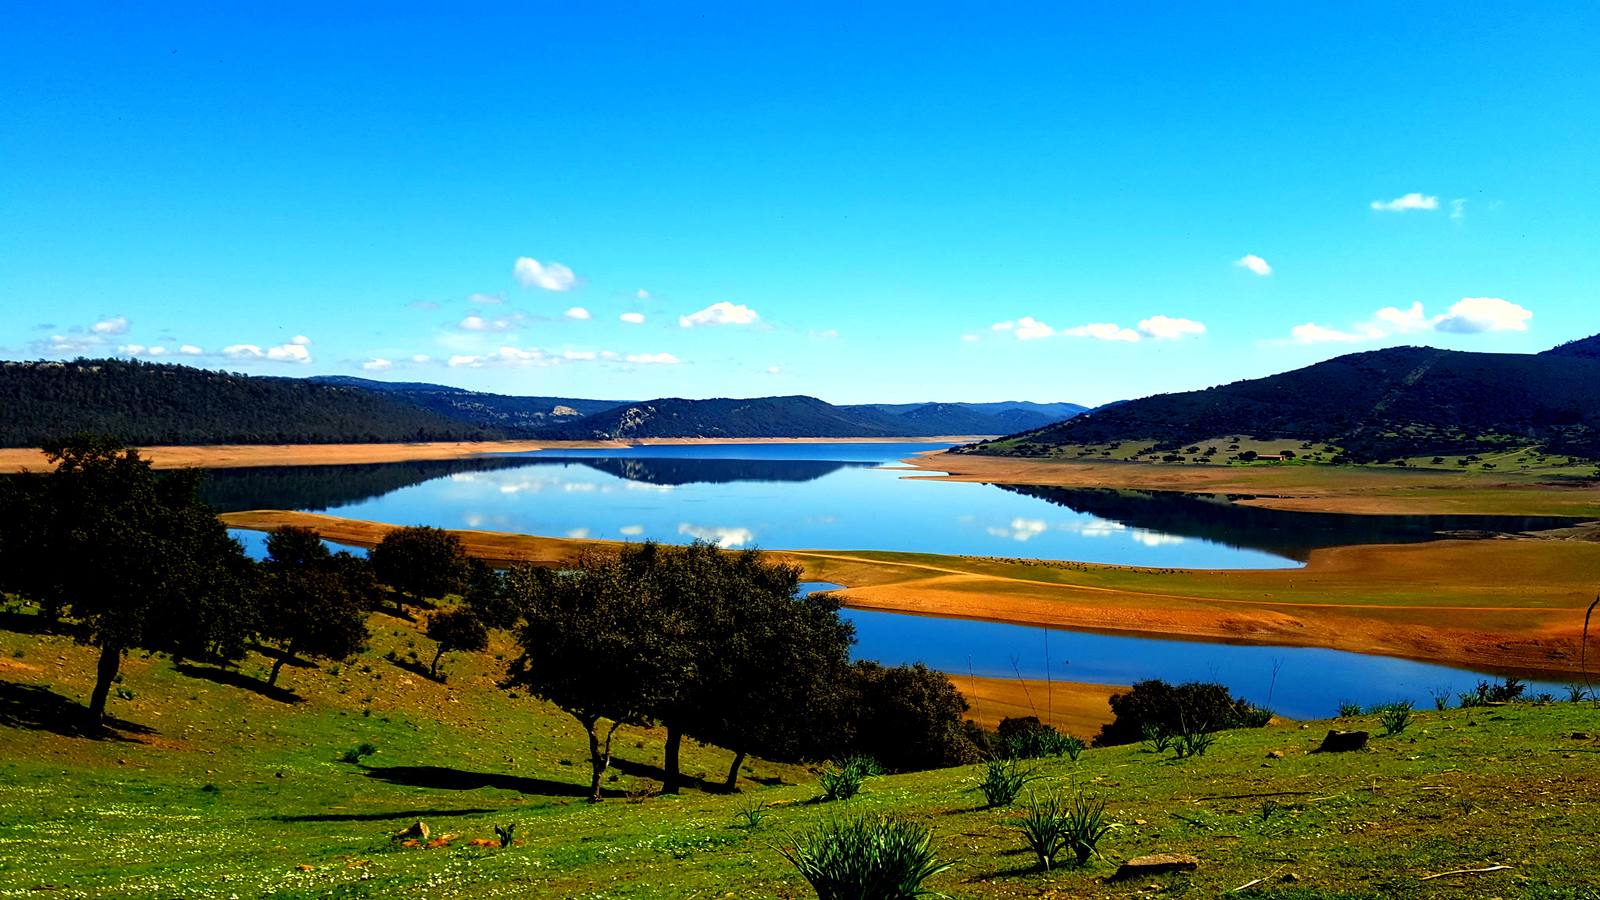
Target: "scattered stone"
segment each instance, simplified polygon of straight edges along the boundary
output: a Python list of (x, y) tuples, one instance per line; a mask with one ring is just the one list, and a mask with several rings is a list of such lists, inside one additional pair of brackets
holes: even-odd
[(1365, 731), (1348, 731), (1330, 730), (1315, 752), (1347, 752), (1361, 750), (1366, 747), (1369, 737), (1369, 733)]
[(395, 835), (395, 840), (406, 840), (427, 841), (431, 834), (431, 829), (424, 821), (419, 820)]
[(1574, 740), (1585, 741), (1590, 739), (1590, 734), (1583, 732), (1573, 732), (1570, 739)]
[(1273, 750), (1266, 754), (1268, 759), (1283, 759), (1287, 756), (1282, 750)]
[(1175, 872), (1195, 871), (1199, 866), (1199, 858), (1188, 854), (1160, 853), (1133, 858), (1123, 863), (1111, 877), (1111, 881), (1118, 881)]
[(1136, 818), (1133, 823), (1137, 826), (1142, 826), (1148, 824), (1147, 820), (1140, 818)]
[(1280, 877), (1280, 882), (1289, 883), (1299, 882), (1300, 878), (1296, 873), (1291, 872), (1285, 874)]

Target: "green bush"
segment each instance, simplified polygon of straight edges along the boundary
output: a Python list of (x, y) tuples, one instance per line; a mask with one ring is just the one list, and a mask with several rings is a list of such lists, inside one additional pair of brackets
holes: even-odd
[(1204, 755), (1216, 741), (1216, 735), (1207, 729), (1204, 724), (1193, 726), (1185, 726), (1175, 735), (1173, 748), (1177, 758), (1181, 759)]
[(1270, 713), (1264, 716), (1252, 704), (1241, 698), (1234, 698), (1226, 687), (1219, 684), (1194, 682), (1175, 686), (1158, 679), (1137, 682), (1129, 692), (1112, 696), (1109, 702), (1116, 719), (1103, 727), (1093, 743), (1099, 746), (1133, 743), (1143, 739), (1147, 725), (1153, 725), (1175, 736), (1184, 730), (1184, 721), (1208, 723), (1206, 731), (1265, 725)]
[(1076, 761), (1084, 748), (1084, 744), (1080, 739), (1060, 732), (1052, 726), (1042, 723), (1036, 716), (1010, 717), (1002, 720), (997, 728), (995, 742), (998, 755), (1019, 759), (1031, 759), (1065, 755)]
[(1352, 701), (1345, 700), (1341, 700), (1338, 705), (1338, 718), (1352, 718), (1361, 716), (1364, 712), (1363, 707), (1359, 704)]
[(1514, 677), (1507, 677), (1497, 684), (1480, 680), (1474, 691), (1460, 694), (1459, 701), (1461, 707), (1466, 708), (1486, 706), (1492, 704), (1514, 702), (1522, 697), (1528, 687), (1525, 683)]
[(1025, 784), (1034, 777), (1030, 770), (1024, 770), (1015, 758), (995, 758), (986, 763), (984, 772), (978, 783), (978, 789), (983, 795), (989, 808), (995, 808), (1011, 804), (1020, 793)]
[(1111, 824), (1105, 820), (1105, 801), (1080, 792), (1068, 807), (1058, 797), (1052, 796), (1042, 800), (1030, 794), (1029, 807), (1019, 822), (1026, 845), (1034, 854), (1041, 869), (1049, 871), (1061, 851), (1072, 850), (1076, 866), (1085, 866), (1092, 855), (1097, 854), (1098, 843), (1111, 829)]
[(939, 862), (932, 847), (932, 832), (924, 825), (893, 818), (874, 819), (863, 817), (825, 822), (802, 839), (778, 850), (813, 888), (819, 900), (904, 900), (933, 894), (922, 883), (950, 866)]
[(1155, 753), (1164, 753), (1171, 744), (1172, 734), (1163, 726), (1156, 723), (1145, 723), (1141, 730), (1143, 742)]
[(837, 767), (825, 770), (820, 774), (819, 779), (824, 792), (823, 801), (847, 800), (855, 796), (868, 778), (882, 774), (882, 770), (873, 758), (864, 756), (853, 756), (845, 759)]
[(1412, 719), (1412, 701), (1406, 700), (1393, 703), (1381, 708), (1379, 712), (1379, 718), (1386, 736), (1391, 736), (1399, 734), (1406, 730)]

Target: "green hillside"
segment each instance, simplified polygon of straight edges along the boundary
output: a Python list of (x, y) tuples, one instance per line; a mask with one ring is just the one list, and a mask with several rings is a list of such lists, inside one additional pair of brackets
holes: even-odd
[(1196, 391), (1159, 395), (1099, 409), (1063, 422), (972, 448), (974, 452), (1016, 455), (1049, 455), (1053, 447), (1151, 441), (1159, 451), (1235, 436), (1265, 441), (1284, 440), (1336, 445), (1357, 462), (1441, 454), (1462, 455), (1536, 445), (1549, 452), (1592, 458), (1600, 457), (1600, 340), (1592, 338), (1537, 355), (1473, 353), (1418, 347), (1402, 347), (1348, 355), (1287, 373)]

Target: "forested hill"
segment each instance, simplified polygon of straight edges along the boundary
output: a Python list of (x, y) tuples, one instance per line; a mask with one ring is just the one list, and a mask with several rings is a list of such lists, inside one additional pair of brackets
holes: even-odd
[(1472, 453), (1515, 445), (1540, 445), (1552, 452), (1600, 458), (1600, 339), (1599, 335), (1535, 355), (1475, 353), (1416, 347), (1402, 347), (1347, 355), (1287, 373), (1195, 391), (1154, 396), (1100, 409), (1064, 422), (974, 447), (971, 452), (1011, 455), (1049, 455), (1055, 447), (1126, 441), (1151, 441), (1161, 448), (1175, 448), (1228, 436), (1325, 442), (1341, 447), (1354, 460), (1366, 461), (1432, 454)]
[(72, 362), (0, 362), (0, 446), (37, 446), (51, 439), (82, 432), (111, 435), (131, 444), (297, 443), (380, 442), (487, 439), (503, 436), (501, 431), (454, 420), (377, 392), (295, 379), (245, 376), (178, 365), (121, 360), (81, 360)]
[(859, 437), (913, 436), (899, 417), (869, 408), (842, 408), (811, 397), (791, 396), (744, 399), (720, 399), (697, 400), (666, 398), (622, 406), (575, 421), (541, 429), (539, 436), (554, 439), (624, 439), (693, 437), (716, 438)]
[(535, 429), (611, 409), (626, 402), (621, 400), (597, 400), (541, 396), (518, 396), (479, 392), (438, 384), (411, 382), (388, 382), (348, 376), (318, 376), (310, 381), (385, 393), (401, 401), (466, 424), (487, 429), (499, 429), (514, 437), (526, 436)]

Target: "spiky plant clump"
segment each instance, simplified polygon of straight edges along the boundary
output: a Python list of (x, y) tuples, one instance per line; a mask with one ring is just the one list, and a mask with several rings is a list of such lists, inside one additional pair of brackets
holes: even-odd
[(940, 863), (932, 846), (932, 831), (925, 826), (902, 819), (861, 817), (825, 822), (803, 838), (778, 849), (812, 887), (820, 900), (908, 900), (933, 894), (923, 883), (949, 867), (949, 863)]
[(1053, 795), (1042, 799), (1030, 792), (1028, 808), (1020, 818), (1019, 825), (1025, 844), (1034, 854), (1041, 870), (1048, 871), (1053, 867), (1056, 857), (1066, 848), (1065, 819), (1059, 798)]
[(1404, 732), (1412, 720), (1412, 703), (1408, 700), (1392, 703), (1379, 709), (1379, 718), (1386, 736), (1392, 736)]
[(1008, 805), (1014, 801), (1028, 781), (1034, 777), (1031, 770), (1024, 770), (1017, 760), (1003, 757), (989, 760), (979, 781), (978, 788), (983, 795), (989, 808), (996, 808)]

